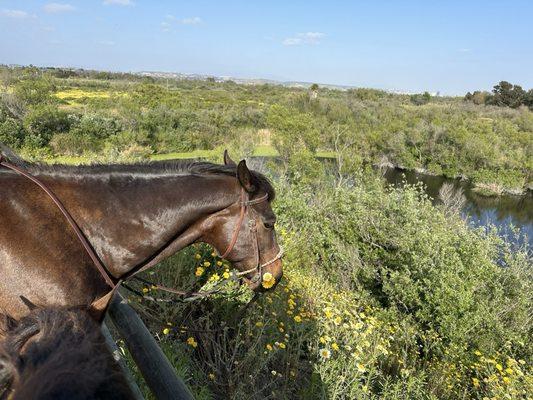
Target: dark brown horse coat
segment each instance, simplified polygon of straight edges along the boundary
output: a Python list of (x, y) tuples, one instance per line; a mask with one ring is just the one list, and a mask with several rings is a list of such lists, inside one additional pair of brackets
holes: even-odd
[[(36, 176), (53, 190), (73, 216), (103, 263), (114, 278), (121, 278), (144, 265), (153, 265), (193, 242), (201, 241), (211, 244), (222, 255), (231, 240), (238, 218), (240, 208), (239, 201), (243, 187), (251, 200), (267, 194), (272, 202), (275, 192), (265, 177), (248, 169), (243, 161), (237, 166), (228, 159), (227, 165), (184, 162), (152, 163), (133, 165), (106, 165), (77, 167), (28, 165), (11, 157), (11, 162), (21, 165)], [(0, 311), (17, 318), (28, 312), (19, 296), (24, 296), (37, 305), (57, 304), (70, 306), (89, 304), (110, 290), (83, 249), (64, 217), (43, 191), (27, 179), (0, 166)], [(273, 227), (275, 217), (268, 201), (250, 207), (258, 219), (257, 240), (260, 262), (273, 259), (279, 250)], [(254, 243), (247, 229), (243, 228), (233, 249), (227, 257), (237, 269), (243, 271), (254, 267)], [(279, 280), (282, 274), (281, 261), (277, 260), (264, 269)], [(253, 289), (260, 289), (260, 282), (250, 283)], [(242, 227), (247, 226), (251, 217), (247, 215)]]
[(34, 309), (19, 321), (11, 320), (4, 334), (5, 342), (0, 345), (0, 399), (21, 400), (91, 400), (104, 399), (125, 400), (134, 398), (125, 378), (107, 347), (99, 326), (86, 311), (61, 308)]

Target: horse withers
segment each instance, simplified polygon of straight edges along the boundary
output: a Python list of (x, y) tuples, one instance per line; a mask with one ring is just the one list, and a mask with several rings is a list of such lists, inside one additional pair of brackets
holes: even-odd
[(0, 316), (3, 322), (4, 340), (0, 345), (0, 399), (19, 400), (92, 400), (100, 399), (123, 400), (134, 398), (126, 380), (106, 345), (105, 340), (98, 323), (91, 318), (87, 310), (60, 308), (36, 308), (18, 321), (6, 316)]
[[(271, 207), (275, 192), (270, 182), (261, 174), (249, 169), (243, 160), (237, 166), (225, 152), (225, 165), (181, 161), (119, 165), (55, 166), (27, 163), (4, 150), (0, 174), (0, 311), (18, 318), (28, 312), (20, 297), (24, 296), (36, 304), (70, 306), (93, 304), (108, 293), (113, 284), (138, 272), (151, 267), (192, 243), (207, 242), (232, 263), (253, 290), (262, 291), (280, 281), (282, 275), (281, 252), (276, 240), (274, 223), (276, 219)], [(32, 175), (57, 196), (79, 227), (88, 244), (89, 252), (85, 250), (61, 211), (46, 192), (21, 173), (7, 167), (9, 165)], [(105, 269), (107, 280), (96, 267), (89, 251)], [(262, 283), (265, 276), (270, 278), (269, 286)]]

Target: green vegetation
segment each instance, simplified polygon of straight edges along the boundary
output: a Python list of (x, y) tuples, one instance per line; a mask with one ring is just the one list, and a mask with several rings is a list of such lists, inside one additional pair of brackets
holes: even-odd
[[(370, 164), (390, 164), (452, 176), (468, 176), (485, 190), (522, 189), (531, 183), (533, 113), (525, 107), (510, 108), (420, 94), (411, 96), (366, 89), (339, 91), (314, 87), (310, 90), (265, 85), (248, 86), (210, 81), (162, 81), (126, 74), (2, 68), (0, 74), (3, 84), (0, 106), (0, 140), (32, 157), (64, 162), (201, 157), (218, 159), (226, 146), (236, 158), (249, 155), (278, 156), (268, 165), (278, 193), (275, 204), (280, 240), (286, 249), (284, 279), (276, 289), (245, 308), (253, 294), (229, 279), (230, 265), (204, 246), (189, 247), (144, 275), (147, 279), (183, 289), (204, 290), (220, 285), (224, 292), (195, 302), (181, 302), (167, 294), (132, 282), (143, 296), (129, 298), (198, 398), (267, 399), (526, 399), (533, 390), (531, 331), (532, 301), (531, 255), (528, 247), (516, 248), (495, 234), (472, 229), (451, 209), (432, 205), (420, 186), (387, 189)], [(334, 163), (318, 162), (317, 157), (334, 158)]]
[(225, 294), (190, 303), (153, 301), (173, 297), (148, 287), (137, 286), (145, 298), (131, 297), (133, 303), (165, 346), (173, 346), (175, 357), (186, 364), (184, 377), (201, 398), (264, 399), (486, 399), (526, 399), (533, 388), (531, 365), (531, 268), (526, 249), (513, 249), (496, 235), (471, 230), (459, 216), (433, 206), (420, 187), (385, 189), (380, 179), (367, 172), (358, 175), (358, 184), (336, 186), (329, 177), (310, 185), (302, 176), (288, 182), (283, 179), (276, 182), (279, 196), (275, 203), (281, 240), (286, 249), (284, 280), (275, 290), (243, 310), (251, 295), (246, 289), (237, 287), (228, 277), (229, 265), (203, 246), (188, 249), (149, 273), (146, 278), (183, 288), (207, 290), (219, 284)]
[(346, 174), (366, 164), (394, 165), (409, 169), (421, 169), (433, 174), (470, 178), (484, 190), (497, 193), (506, 190), (518, 193), (531, 186), (533, 165), (533, 112), (521, 104), (528, 104), (530, 93), (503, 81), (497, 86), (493, 95), (475, 93), (469, 103), (457, 98), (433, 97), (427, 93), (416, 95), (398, 95), (370, 89), (332, 90), (313, 86), (310, 90), (269, 85), (238, 85), (232, 82), (168, 80), (125, 74), (49, 69), (0, 67), (0, 141), (21, 151), (24, 155), (38, 159), (83, 161), (88, 160), (123, 160), (170, 157), (188, 157), (190, 151), (202, 156), (226, 147), (244, 154), (279, 155), (286, 165), (317, 156), (335, 157)]
[(506, 107), (517, 108), (521, 106), (525, 106), (532, 110), (533, 108), (533, 88), (526, 92), (521, 86), (512, 84), (506, 81), (501, 81), (499, 84), (494, 86), (492, 94), (482, 91), (474, 91), (474, 93), (468, 92), (465, 96), (465, 101), (471, 101), (476, 104), (486, 104)]

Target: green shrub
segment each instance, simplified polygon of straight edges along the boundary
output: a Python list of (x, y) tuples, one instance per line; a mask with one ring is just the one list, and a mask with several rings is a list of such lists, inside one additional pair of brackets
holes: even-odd
[(192, 290), (205, 289), (221, 284), (225, 293), (196, 302), (180, 304), (149, 301), (149, 297), (168, 297), (147, 286), (145, 298), (139, 305), (153, 327), (166, 341), (183, 343), (200, 378), (198, 385), (207, 385), (216, 398), (337, 399), (351, 398), (400, 399), (524, 398), (532, 388), (529, 316), (531, 312), (531, 272), (527, 249), (515, 251), (495, 235), (472, 230), (459, 218), (434, 207), (419, 187), (386, 190), (380, 181), (366, 174), (360, 174), (354, 187), (334, 186), (329, 182), (289, 185), (278, 181), (278, 197), (276, 201), (280, 238), (287, 250), (284, 262), (285, 278), (276, 289), (245, 309), (250, 294), (224, 277), (230, 266), (202, 246), (185, 251), (152, 272), (150, 278), (178, 287)]
[(41, 148), (47, 146), (54, 134), (67, 132), (70, 128), (71, 122), (67, 113), (58, 109), (57, 107), (50, 105), (42, 105), (31, 108), (25, 116), (23, 121), (26, 134), (24, 141), (24, 146), (31, 148)]

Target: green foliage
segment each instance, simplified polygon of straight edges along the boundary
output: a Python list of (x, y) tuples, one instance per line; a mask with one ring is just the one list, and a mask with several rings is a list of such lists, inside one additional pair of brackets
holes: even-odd
[(532, 386), (530, 361), (533, 354), (529, 345), (532, 279), (528, 249), (513, 250), (495, 235), (472, 230), (457, 216), (446, 214), (431, 204), (419, 186), (385, 190), (381, 181), (367, 173), (360, 173), (355, 186), (334, 186), (327, 177), (313, 184), (277, 182), (278, 198), (275, 203), (280, 238), (286, 249), (284, 263), (285, 277), (277, 288), (246, 308), (251, 294), (223, 277), (229, 266), (203, 245), (187, 250), (152, 271), (150, 278), (185, 289), (206, 291), (218, 283), (225, 294), (190, 303), (153, 302), (150, 298), (168, 298), (147, 286), (145, 297), (137, 306), (166, 345), (171, 344), (190, 357), (189, 368), (198, 377), (193, 384), (207, 387), (215, 398), (250, 399), (345, 399), (442, 399), (525, 398)]
[(429, 103), (431, 99), (431, 95), (427, 92), (422, 93), (424, 94), (414, 94), (410, 96), (410, 100), (413, 104), (418, 105), (423, 105)]
[(0, 122), (0, 142), (4, 144), (13, 148), (19, 148), (22, 144), (24, 140), (24, 129), (21, 123), (17, 120), (9, 117), (4, 120)]
[(51, 96), (55, 88), (50, 79), (46, 78), (32, 78), (30, 79), (23, 79), (17, 82), (14, 86), (14, 94), (22, 100), (26, 105), (39, 105), (53, 101)]
[[(490, 192), (521, 192), (531, 184), (533, 164), (533, 112), (525, 107), (515, 108), (519, 99), (525, 105), (532, 103), (533, 91), (526, 92), (518, 86), (502, 82), (495, 89), (493, 95), (476, 91), (464, 101), (459, 98), (432, 96), (426, 93), (409, 96), (362, 88), (343, 91), (319, 88), (320, 96), (310, 95), (309, 90), (270, 85), (239, 85), (229, 82), (158, 79), (127, 74), (101, 73), (93, 71), (63, 71), (59, 69), (11, 68), (0, 68), (3, 85), (0, 100), (0, 122), (3, 140), (32, 153), (37, 151), (58, 156), (105, 154), (111, 159), (116, 154), (140, 156), (178, 152), (205, 151), (228, 147), (249, 155), (259, 146), (278, 153), (285, 167), (309, 181), (316, 178), (313, 167), (298, 160), (317, 154), (326, 154), (338, 160), (338, 178), (343, 180), (363, 165), (372, 164), (396, 165), (409, 169), (422, 169), (452, 177), (466, 177), (474, 180)], [(121, 137), (133, 137), (135, 149), (130, 152)], [(60, 122), (66, 113), (68, 125)], [(296, 165), (308, 165), (297, 172)]]
[(505, 81), (501, 81), (498, 85), (494, 86), (493, 95), (490, 99), (490, 103), (499, 106), (505, 106), (509, 107), (516, 108), (523, 104), (526, 93), (520, 85), (514, 85), (510, 83)]
[(54, 134), (68, 132), (71, 122), (68, 112), (62, 111), (51, 105), (40, 105), (31, 108), (25, 116), (23, 122), (26, 133), (24, 141), (25, 146), (32, 148), (39, 148), (47, 146)]

